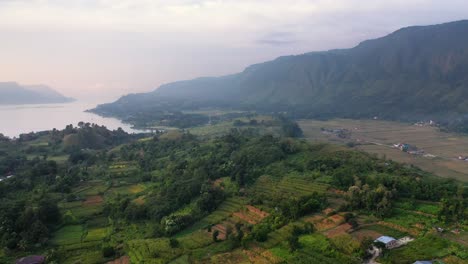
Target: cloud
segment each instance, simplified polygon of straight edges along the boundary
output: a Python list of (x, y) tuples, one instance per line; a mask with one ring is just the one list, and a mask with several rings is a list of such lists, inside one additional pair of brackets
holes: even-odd
[(468, 2), (464, 0), (391, 0), (254, 0), (250, 1), (234, 0), (0, 0), (0, 74), (0, 80), (14, 80), (24, 83), (47, 83), (72, 96), (100, 94), (104, 91), (116, 94), (153, 89), (162, 83), (205, 75), (220, 75), (239, 71), (250, 64), (272, 59), (278, 56), (330, 49), (351, 47), (364, 40), (379, 37), (405, 26), (434, 24), (466, 18), (468, 11)]
[(274, 46), (290, 45), (295, 43), (298, 42), (294, 33), (290, 32), (272, 32), (257, 40), (257, 43), (269, 45)]

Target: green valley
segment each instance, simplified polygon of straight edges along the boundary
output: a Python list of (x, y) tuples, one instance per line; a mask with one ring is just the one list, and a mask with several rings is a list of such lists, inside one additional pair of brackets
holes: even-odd
[(415, 240), (394, 249), (383, 249), (377, 260), (381, 263), (410, 263), (422, 259), (432, 259), (452, 263), (463, 263), (468, 260), (466, 222), (467, 186), (464, 182), (437, 177), (420, 169), (340, 145), (308, 141), (299, 137), (302, 133), (297, 124), (283, 117), (252, 115), (229, 119), (210, 125), (182, 130), (173, 129), (152, 134), (130, 135), (122, 131), (110, 131), (103, 127), (84, 123), (61, 130), (27, 134), (16, 140), (3, 138), (0, 143), (2, 175), (9, 175), (0, 182), (1, 213), (0, 218), (0, 262), (9, 263), (26, 255), (42, 255), (50, 263), (361, 263), (370, 257), (368, 250), (374, 240), (382, 236), (410, 237)]

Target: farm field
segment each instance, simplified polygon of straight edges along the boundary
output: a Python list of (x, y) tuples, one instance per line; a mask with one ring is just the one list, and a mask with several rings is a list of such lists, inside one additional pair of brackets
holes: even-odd
[(261, 194), (265, 194), (278, 193), (287, 194), (293, 196), (298, 196), (310, 194), (315, 192), (319, 193), (323, 193), (328, 189), (328, 185), (320, 183), (315, 182), (309, 179), (298, 177), (291, 176), (287, 176), (279, 180), (274, 179), (271, 177), (265, 176), (261, 176), (256, 182), (250, 189), (253, 192)]
[[(328, 142), (342, 144), (352, 142), (356, 144), (355, 148), (400, 162), (414, 165), (426, 171), (442, 177), (454, 178), (468, 183), (468, 162), (458, 160), (458, 155), (468, 155), (468, 136), (441, 132), (436, 127), (424, 126), (421, 127), (410, 124), (396, 122), (373, 120), (334, 119), (329, 121), (307, 120), (301, 120), (298, 122), (303, 131), (306, 138), (313, 142)], [(418, 155), (411, 155), (407, 153), (391, 147), (395, 143), (407, 143), (425, 151), (425, 154), (431, 154), (436, 157), (426, 157)], [(322, 133), (321, 128), (332, 129), (346, 129), (350, 131), (350, 138), (341, 138), (335, 135), (328, 133)]]

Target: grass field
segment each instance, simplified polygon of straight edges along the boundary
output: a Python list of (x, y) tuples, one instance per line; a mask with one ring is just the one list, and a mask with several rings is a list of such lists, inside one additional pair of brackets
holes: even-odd
[[(441, 132), (435, 127), (431, 127), (427, 126), (421, 127), (410, 124), (386, 121), (374, 120), (365, 120), (336, 119), (327, 121), (309, 120), (300, 120), (299, 124), (303, 131), (306, 138), (315, 142), (329, 142), (343, 144), (350, 142), (362, 143), (355, 148), (368, 152), (377, 154), (381, 156), (385, 155), (387, 159), (415, 165), (426, 171), (433, 173), (439, 176), (458, 179), (467, 182), (468, 180), (468, 162), (457, 160), (458, 155), (468, 155), (468, 136)], [(434, 158), (411, 155), (391, 147), (391, 145), (399, 142), (410, 144), (424, 150), (426, 154), (431, 154), (435, 156)], [(323, 134), (320, 128), (335, 129), (343, 128), (351, 131), (350, 138), (343, 139), (331, 134)]]
[(67, 245), (80, 243), (83, 237), (83, 226), (81, 225), (69, 225), (71, 226), (67, 226), (63, 227), (56, 232), (54, 234), (51, 240), (52, 244), (61, 246), (63, 245)]

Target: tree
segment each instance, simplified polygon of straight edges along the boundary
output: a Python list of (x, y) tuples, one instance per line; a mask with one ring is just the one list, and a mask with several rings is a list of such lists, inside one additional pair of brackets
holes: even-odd
[(171, 248), (175, 248), (179, 247), (179, 241), (175, 238), (170, 238), (169, 243), (169, 244)]
[(39, 217), (47, 224), (53, 224), (58, 223), (61, 217), (61, 214), (59, 209), (56, 203), (53, 201), (49, 199), (43, 199), (39, 204), (38, 213)]
[(292, 234), (291, 234), (288, 239), (288, 245), (290, 252), (293, 252), (300, 248), (299, 238), (298, 235)]
[(212, 237), (214, 242), (218, 242), (218, 238), (219, 232), (218, 230), (214, 230), (213, 234), (212, 232)]
[(102, 248), (102, 253), (103, 257), (108, 258), (109, 258), (115, 255), (115, 251), (113, 247), (109, 246), (106, 246)]

